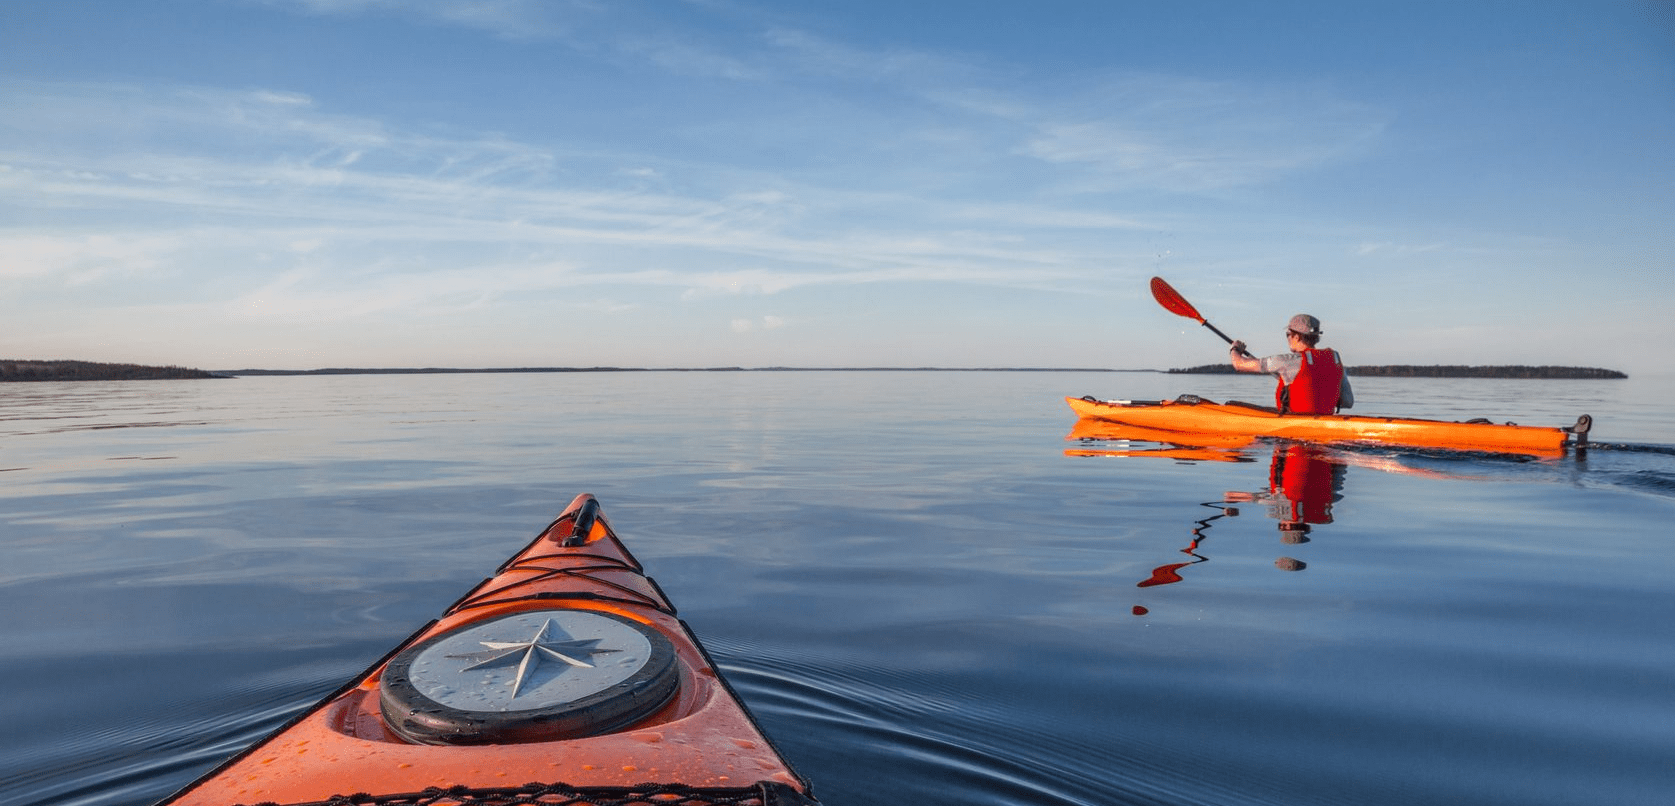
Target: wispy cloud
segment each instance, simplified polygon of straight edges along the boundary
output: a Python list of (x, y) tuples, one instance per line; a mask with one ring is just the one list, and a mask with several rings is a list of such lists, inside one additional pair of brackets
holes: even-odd
[(1412, 244), (1403, 244), (1392, 242), (1364, 242), (1354, 248), (1353, 253), (1357, 256), (1387, 255), (1391, 254), (1404, 255), (1432, 252), (1444, 249), (1447, 245), (1440, 243)]
[(390, 312), (415, 317), (443, 311), (456, 311), (488, 306), (509, 294), (558, 289), (576, 284), (569, 267), (559, 264), (523, 266), (476, 266), (402, 273), (370, 272), (360, 277), (343, 277), (338, 268), (311, 266), (292, 269), (259, 286), (230, 300), (223, 309), (230, 319), (293, 321), (349, 321)]
[[(740, 293), (770, 295), (822, 285), (942, 283), (1036, 289), (1074, 289), (1137, 252), (1113, 236), (1159, 230), (1163, 217), (1119, 195), (1126, 190), (1207, 193), (1252, 186), (1353, 156), (1375, 142), (1383, 122), (1376, 111), (1315, 92), (1154, 76), (1090, 76), (1052, 87), (1024, 85), (944, 54), (856, 47), (785, 26), (733, 21), (727, 31), (618, 29), (591, 46), (671, 71), (698, 69), (699, 78), (766, 83), (760, 114), (738, 120), (719, 114), (707, 132), (708, 154), (680, 158), (638, 142), (616, 149), (338, 112), (291, 88), (146, 87), (137, 85), (4, 82), (0, 96), (0, 204), (33, 210), (28, 230), (0, 225), (0, 279), (97, 287), (104, 279), (159, 272), (213, 275), (229, 292), (227, 308), (250, 316), (348, 318), (404, 308), (481, 306), (523, 293), (630, 286), (667, 288), (686, 301)], [(570, 37), (579, 26), (644, 11), (615, 4), (380, 0), (273, 0), (272, 5), (317, 15), (391, 15), (510, 36)], [(893, 102), (858, 107), (840, 99), (859, 84), (888, 86)], [(771, 167), (753, 168), (758, 143), (771, 143), (777, 155)], [(730, 51), (722, 45), (743, 32), (751, 46)], [(1089, 192), (1120, 193), (1090, 205)]]
[(1302, 88), (1196, 81), (1164, 76), (1117, 76), (1088, 96), (1081, 109), (1048, 114), (1022, 148), (1024, 153), (1048, 162), (1074, 165), (1093, 172), (1108, 186), (1155, 188), (1184, 193), (1200, 193), (1256, 185), (1364, 156), (1375, 147), (1387, 124), (1386, 113), (1373, 107)]
[(609, 4), (591, 0), (252, 0), (262, 4), (309, 14), (339, 16), (368, 14), (372, 13), (406, 17), (485, 31), (509, 39), (552, 38), (562, 36), (571, 31), (577, 19), (598, 14)]
[(762, 31), (761, 38), (772, 50), (784, 69), (821, 76), (841, 78), (848, 82), (870, 83), (891, 82), (900, 84), (898, 90), (907, 91), (975, 80), (981, 71), (966, 62), (936, 53), (909, 49), (877, 49), (857, 47), (818, 36), (808, 31), (775, 24)]
[(731, 321), (731, 329), (736, 333), (749, 333), (759, 331), (775, 330), (786, 326), (789, 322), (782, 317), (771, 315), (766, 315), (755, 319), (745, 318), (736, 318)]
[(252, 0), (265, 5), (297, 13), (340, 18), (375, 16), (467, 29), (509, 41), (555, 43), (584, 52), (645, 63), (685, 76), (704, 76), (732, 80), (761, 81), (772, 77), (773, 72), (732, 47), (693, 36), (692, 28), (671, 24), (665, 18), (666, 4), (647, 4), (626, 0)]
[[(1074, 179), (1056, 185), (1062, 191), (1158, 190), (1195, 195), (1251, 186), (1361, 157), (1377, 147), (1390, 119), (1385, 111), (1306, 84), (1200, 79), (1160, 73), (1092, 73), (1030, 85), (1027, 71), (1010, 68), (1002, 74), (955, 54), (905, 48), (867, 47), (831, 39), (792, 24), (790, 15), (724, 3), (689, 3), (698, 24), (679, 25), (634, 3), (538, 2), (531, 0), (268, 0), (279, 5), (330, 14), (387, 13), (489, 31), (504, 36), (548, 38), (648, 64), (679, 76), (780, 83), (797, 88), (799, 116), (817, 104), (808, 93), (867, 91), (918, 102), (918, 107), (874, 100), (878, 110), (863, 113), (897, 115), (868, 136), (899, 128), (903, 113), (925, 128), (926, 156), (934, 155), (933, 139), (952, 134), (991, 154), (1011, 154), (1076, 172)], [(833, 132), (849, 131), (861, 121), (834, 121)], [(858, 111), (841, 104), (833, 107), (837, 115)], [(816, 79), (822, 87), (803, 86), (800, 78)]]
[(111, 275), (139, 274), (155, 269), (180, 252), (184, 244), (178, 235), (113, 234), (83, 234), (68, 236), (0, 233), (0, 278), (56, 277), (66, 285), (81, 285), (94, 282)]
[[(590, 154), (587, 159), (620, 168), (588, 171), (592, 181), (554, 170), (554, 164), (576, 158), (497, 136), (448, 138), (402, 131), (374, 121), (322, 112), (306, 97), (292, 93), (33, 85), (5, 93), (16, 111), (27, 105), (72, 132), (122, 112), (141, 136), (133, 149), (70, 148), (60, 140), (0, 143), (0, 203), (38, 207), (29, 232), (0, 228), (6, 247), (0, 276), (87, 284), (117, 272), (209, 270), (212, 263), (243, 253), (246, 271), (283, 273), (232, 303), (255, 310), (350, 316), (428, 300), (483, 301), (503, 294), (591, 284), (661, 285), (703, 292), (746, 286), (766, 295), (815, 284), (928, 280), (1005, 284), (1019, 282), (1018, 266), (1057, 267), (1061, 276), (1076, 272), (1068, 260), (1038, 246), (949, 226), (960, 219), (1002, 220), (1005, 212), (961, 205), (927, 206), (915, 199), (785, 183), (702, 165), (674, 163), (653, 169), (631, 161), (631, 155)], [(661, 192), (644, 185), (674, 172), (700, 194)], [(897, 207), (901, 218), (888, 226), (843, 223), (859, 214), (874, 217)], [(109, 215), (127, 221), (127, 236), (99, 222)], [(1114, 223), (1086, 215), (1083, 225)], [(552, 271), (555, 260), (574, 270)]]

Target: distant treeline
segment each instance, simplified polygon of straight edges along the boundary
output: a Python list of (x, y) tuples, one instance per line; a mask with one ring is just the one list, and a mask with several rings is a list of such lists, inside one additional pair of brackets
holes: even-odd
[(300, 370), (239, 369), (217, 371), (223, 376), (410, 374), (496, 373), (566, 373), (589, 372), (872, 372), (889, 371), (912, 372), (1152, 372), (1156, 370), (1118, 370), (1099, 368), (1005, 368), (873, 367), (788, 367), (780, 366), (753, 368), (737, 367), (681, 368), (634, 368), (603, 366), (589, 367), (444, 368), (328, 368)]
[(157, 379), (230, 378), (240, 376), (363, 375), (538, 373), (668, 372), (864, 372), (873, 371), (934, 372), (1152, 372), (1156, 370), (1117, 370), (1098, 368), (1023, 367), (951, 368), (927, 367), (762, 367), (646, 368), (606, 366), (572, 367), (449, 368), (443, 367), (395, 368), (360, 368), (350, 367), (297, 370), (285, 369), (245, 369), (208, 371), (174, 366), (162, 367), (77, 361), (0, 360), (0, 381), (144, 380)]
[[(545, 367), (513, 368), (439, 368), (435, 367), (413, 368), (329, 368), (298, 370), (242, 369), (220, 371), (221, 376), (277, 376), (310, 375), (429, 374), (488, 373), (549, 373), (572, 372), (627, 372), (648, 371), (643, 369), (600, 366), (579, 368)], [(735, 368), (718, 368), (716, 371)]]
[[(1508, 365), (1504, 366), (1430, 365), (1374, 365), (1347, 367), (1348, 374), (1357, 377), (1490, 378), (1517, 379), (1623, 379), (1628, 377), (1625, 373), (1609, 369), (1581, 367)], [(1170, 369), (1169, 373), (1190, 374), (1236, 374), (1230, 364), (1221, 363), (1181, 369)]]
[(193, 379), (225, 377), (201, 370), (175, 366), (158, 367), (128, 364), (62, 360), (54, 361), (20, 360), (0, 360), (0, 382), (183, 379)]

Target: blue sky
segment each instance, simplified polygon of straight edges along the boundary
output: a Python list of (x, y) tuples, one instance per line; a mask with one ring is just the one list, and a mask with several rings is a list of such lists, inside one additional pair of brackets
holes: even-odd
[(1558, 363), (1666, 373), (1675, 336), (1675, 2), (1616, 2), (1204, 2), (645, 0), (29, 0), (0, 4), (0, 357), (166, 363), (217, 369), (349, 366), (726, 366), (1171, 367), (1225, 360), (1216, 336), (1154, 304), (1145, 281), (1163, 275), (1221, 329), (1272, 353), (1292, 312), (1313, 312), (1350, 363)]

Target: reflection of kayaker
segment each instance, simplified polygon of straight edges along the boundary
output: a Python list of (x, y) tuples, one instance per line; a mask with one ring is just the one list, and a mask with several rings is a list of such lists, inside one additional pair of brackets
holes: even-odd
[(1276, 446), (1270, 468), (1269, 489), (1263, 492), (1228, 492), (1224, 500), (1235, 503), (1264, 502), (1267, 506), (1270, 516), (1278, 521), (1283, 543), (1305, 543), (1311, 526), (1332, 523), (1332, 504), (1340, 499), (1346, 468), (1343, 463), (1330, 460), (1326, 451), (1318, 446), (1302, 443)]
[[(1281, 542), (1288, 544), (1306, 543), (1311, 526), (1332, 523), (1332, 504), (1341, 499), (1346, 466), (1321, 446), (1303, 443), (1281, 443), (1274, 446), (1267, 489), (1255, 492), (1228, 491), (1220, 502), (1207, 502), (1202, 505), (1217, 509), (1217, 514), (1195, 521), (1191, 543), (1180, 551), (1192, 559), (1156, 566), (1147, 578), (1138, 582), (1136, 587), (1147, 588), (1184, 582), (1182, 571), (1190, 566), (1208, 561), (1209, 557), (1198, 553), (1206, 532), (1219, 518), (1237, 516), (1240, 509), (1229, 505), (1237, 503), (1262, 503), (1278, 524)], [(1288, 556), (1275, 560), (1276, 569), (1299, 572), (1307, 567), (1303, 561)], [(1133, 612), (1138, 616), (1150, 613), (1146, 607), (1136, 606)]]

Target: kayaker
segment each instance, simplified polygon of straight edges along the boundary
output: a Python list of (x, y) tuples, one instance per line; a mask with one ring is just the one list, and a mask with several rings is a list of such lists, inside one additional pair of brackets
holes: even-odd
[(1307, 314), (1297, 314), (1288, 321), (1286, 336), (1290, 352), (1259, 358), (1249, 355), (1243, 341), (1233, 341), (1230, 350), (1231, 363), (1237, 371), (1270, 374), (1277, 377), (1276, 406), (1282, 413), (1309, 414), (1331, 414), (1338, 410), (1353, 407), (1353, 394), (1341, 360), (1335, 350), (1317, 347), (1321, 334), (1319, 319)]

